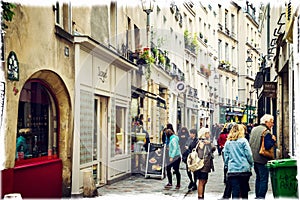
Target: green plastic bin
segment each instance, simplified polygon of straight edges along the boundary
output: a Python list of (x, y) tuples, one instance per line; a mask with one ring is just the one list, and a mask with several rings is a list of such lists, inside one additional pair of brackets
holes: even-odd
[(278, 160), (274, 160), (268, 161), (267, 166), (269, 168), (272, 186), (272, 189), (274, 198), (284, 197), (293, 198), (297, 198), (298, 200), (298, 182), (296, 178), (297, 174), (297, 161), (294, 159), (280, 159)]

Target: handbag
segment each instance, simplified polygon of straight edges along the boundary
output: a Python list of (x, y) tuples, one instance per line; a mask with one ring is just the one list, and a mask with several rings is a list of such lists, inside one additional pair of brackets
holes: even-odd
[[(196, 146), (188, 156), (187, 160), (188, 170), (192, 172), (196, 171), (203, 168), (204, 165), (204, 155), (203, 157), (201, 160), (199, 157), (197, 151), (197, 149), (201, 141), (199, 141)], [(205, 156), (205, 149), (207, 148), (204, 148), (204, 154)]]
[(271, 148), (267, 150), (266, 148), (265, 150), (264, 142), (265, 132), (268, 130), (266, 130), (262, 133), (261, 138), (261, 146), (259, 152), (259, 154), (265, 157), (270, 159), (274, 159), (274, 147)]

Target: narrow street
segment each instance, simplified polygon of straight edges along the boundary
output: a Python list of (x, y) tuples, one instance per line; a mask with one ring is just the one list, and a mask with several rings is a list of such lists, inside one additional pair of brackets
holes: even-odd
[[(158, 179), (150, 178), (146, 179), (141, 175), (134, 175), (126, 179), (113, 184), (104, 186), (98, 189), (99, 194), (98, 198), (102, 200), (109, 200), (122, 198), (123, 199), (163, 199), (184, 199), (186, 200), (197, 199), (197, 191), (192, 192), (187, 194), (187, 188), (189, 181), (185, 171), (183, 163), (180, 170), (182, 179), (181, 183), (181, 187), (178, 191), (174, 188), (169, 190), (164, 189), (164, 185), (168, 182), (166, 178), (162, 180)], [(206, 199), (217, 199), (221, 198), (224, 189), (223, 178), (223, 162), (221, 156), (216, 155), (214, 160), (215, 168), (215, 172), (210, 173), (208, 182), (206, 187), (205, 196)], [(249, 199), (254, 199), (255, 173), (253, 169), (253, 174), (250, 180), (250, 186), (251, 190), (249, 193)], [(271, 182), (269, 179), (269, 188), (266, 199), (274, 199), (272, 193)], [(173, 177), (173, 182), (177, 180), (174, 175)]]

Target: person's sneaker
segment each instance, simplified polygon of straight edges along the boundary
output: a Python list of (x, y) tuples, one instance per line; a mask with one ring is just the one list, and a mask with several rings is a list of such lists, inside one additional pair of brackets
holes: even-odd
[(180, 189), (180, 185), (176, 185), (176, 189)]
[(172, 188), (172, 184), (168, 183), (169, 184), (165, 185), (166, 190), (167, 189)]

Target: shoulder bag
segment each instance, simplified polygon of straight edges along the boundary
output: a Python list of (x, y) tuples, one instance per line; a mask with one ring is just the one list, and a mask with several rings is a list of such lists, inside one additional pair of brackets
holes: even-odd
[(262, 133), (261, 138), (261, 146), (259, 152), (259, 154), (265, 157), (270, 159), (274, 159), (274, 146), (268, 150), (266, 148), (265, 150), (264, 141), (265, 134), (267, 130), (267, 129)]
[[(192, 172), (196, 171), (203, 168), (204, 164), (204, 157), (201, 160), (198, 155), (197, 149), (201, 141), (199, 141), (196, 146), (188, 156), (187, 160), (188, 170)], [(205, 149), (207, 148), (204, 148), (204, 154), (205, 156)]]

